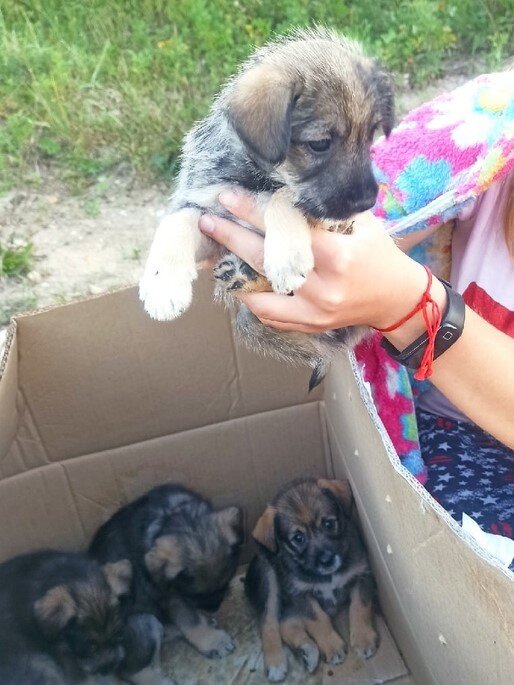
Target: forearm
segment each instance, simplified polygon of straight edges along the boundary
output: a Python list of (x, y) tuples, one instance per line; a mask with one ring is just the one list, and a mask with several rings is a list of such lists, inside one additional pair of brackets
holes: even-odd
[[(464, 329), (460, 338), (434, 362), (431, 382), (457, 407), (474, 422), (509, 447), (514, 449), (514, 339), (499, 331), (467, 307)], [(405, 347), (423, 332), (423, 324), (418, 320), (411, 322), (410, 327), (387, 335), (392, 344), (401, 349)], [(440, 290), (441, 284), (437, 282), (435, 298), (444, 306), (444, 300)]]
[(499, 331), (467, 307), (465, 324), (462, 337), (434, 363), (432, 381), (436, 387), (468, 417), (507, 446), (514, 449), (514, 339)]

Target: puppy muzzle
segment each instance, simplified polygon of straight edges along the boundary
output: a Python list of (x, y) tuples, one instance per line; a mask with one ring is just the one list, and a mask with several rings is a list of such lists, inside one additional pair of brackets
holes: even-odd
[(340, 555), (326, 549), (319, 551), (316, 557), (316, 572), (322, 575), (330, 575), (338, 571), (341, 566), (341, 559)]

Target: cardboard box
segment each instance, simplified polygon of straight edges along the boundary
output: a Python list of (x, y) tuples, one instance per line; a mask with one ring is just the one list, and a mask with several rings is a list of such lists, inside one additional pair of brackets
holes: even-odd
[[(152, 322), (143, 311), (134, 288), (41, 312), (20, 316), (12, 323), (0, 372), (0, 559), (41, 547), (84, 550), (97, 527), (116, 509), (158, 483), (171, 480), (185, 483), (212, 498), (219, 505), (238, 504), (244, 508), (246, 536), (243, 561), (251, 554), (250, 532), (255, 520), (277, 488), (291, 478), (306, 475), (350, 477), (362, 526), (378, 582), (385, 617), (405, 664), (383, 624), (383, 644), (377, 656), (364, 665), (349, 661), (340, 670), (324, 668), (310, 681), (299, 668), (288, 681), (358, 685), (385, 682), (424, 685), (510, 685), (514, 680), (514, 607), (513, 574), (500, 569), (469, 543), (451, 520), (401, 467), (388, 440), (381, 437), (379, 421), (364, 387), (357, 384), (350, 356), (342, 355), (322, 389), (307, 395), (308, 371), (292, 369), (253, 354), (234, 343), (228, 314), (212, 304), (209, 281), (203, 278), (197, 287), (194, 307), (179, 320), (168, 324)], [(258, 643), (248, 631), (241, 639), (249, 647), (222, 667), (187, 653), (184, 662), (172, 664), (177, 678), (182, 669), (191, 683), (264, 683), (258, 664)], [(247, 631), (251, 616), (233, 605), (224, 619), (229, 631), (231, 620)]]

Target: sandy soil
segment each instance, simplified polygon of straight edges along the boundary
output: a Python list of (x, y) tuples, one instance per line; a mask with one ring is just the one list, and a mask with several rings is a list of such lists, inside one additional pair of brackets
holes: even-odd
[[(19, 312), (68, 301), (77, 296), (100, 293), (119, 286), (136, 283), (142, 271), (145, 256), (159, 217), (163, 210), (169, 190), (163, 186), (146, 189), (138, 188), (129, 170), (119, 170), (117, 174), (102, 180), (102, 192), (98, 194), (98, 187), (80, 198), (71, 196), (62, 188), (50, 181), (42, 188), (35, 190), (17, 189), (0, 198), (0, 236), (4, 241), (11, 236), (19, 242), (32, 241), (36, 257), (32, 271), (24, 278), (0, 279), (0, 327), (8, 322), (10, 316)], [(470, 77), (470, 67), (475, 74), (482, 69), (462, 63), (452, 66), (452, 73), (422, 91), (399, 93), (398, 108), (400, 114), (443, 91), (455, 87)]]

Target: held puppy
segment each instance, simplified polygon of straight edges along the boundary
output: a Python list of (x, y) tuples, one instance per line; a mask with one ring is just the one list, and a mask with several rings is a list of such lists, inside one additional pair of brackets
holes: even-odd
[(203, 612), (216, 612), (224, 597), (236, 569), (241, 537), (241, 512), (235, 506), (216, 511), (207, 500), (181, 486), (170, 484), (154, 488), (141, 498), (121, 509), (99, 529), (90, 547), (90, 554), (102, 563), (115, 562), (121, 558), (130, 558), (133, 568), (133, 576), (129, 594), (122, 601), (122, 613), (126, 626), (125, 645), (126, 657), (119, 669), (120, 676), (137, 685), (168, 685), (173, 682), (161, 674), (159, 660), (164, 626), (170, 625), (203, 654), (212, 658), (224, 657), (234, 650), (234, 643), (226, 631), (216, 628), (214, 621)]
[[(327, 29), (301, 31), (256, 51), (222, 90), (208, 116), (187, 134), (182, 153), (182, 166), (168, 212), (157, 229), (140, 286), (140, 296), (149, 315), (166, 321), (182, 314), (190, 304), (199, 261), (221, 258), (214, 271), (219, 298), (231, 301), (238, 292), (268, 290), (289, 294), (302, 285), (313, 266), (309, 227), (316, 225), (332, 230), (350, 231), (348, 218), (373, 206), (378, 192), (370, 160), (370, 147), (376, 131), (381, 127), (388, 136), (393, 124), (393, 96), (390, 78), (364, 54), (358, 44)], [(258, 194), (258, 200), (265, 204), (264, 278), (199, 232), (198, 221), (202, 213), (209, 212), (232, 218), (217, 202), (221, 190), (236, 185)], [(320, 382), (332, 355), (345, 344), (352, 344), (363, 335), (363, 328), (343, 329), (322, 335), (280, 334), (262, 326), (244, 306), (240, 308), (236, 323), (240, 336), (252, 347), (293, 363), (303, 363), (313, 367), (312, 387)]]
[(350, 520), (352, 497), (348, 481), (304, 479), (286, 486), (266, 509), (256, 524), (253, 535), (259, 546), (259, 551), (250, 564), (245, 583), (246, 594), (259, 615), (265, 667), (268, 679), (274, 683), (283, 680), (287, 673), (287, 660), (283, 643), (301, 656), (309, 673), (316, 669), (320, 655), (330, 664), (340, 664), (345, 658), (348, 648), (333, 626), (331, 621), (349, 601), (350, 647), (365, 659), (377, 650), (378, 637), (373, 625), (373, 604), (375, 587), (367, 557), (357, 532)]
[(17, 557), (0, 565), (0, 682), (4, 685), (72, 685), (92, 682), (94, 674), (109, 674), (114, 672), (124, 657), (118, 597), (128, 590), (131, 573), (130, 562), (123, 560), (101, 567), (94, 561), (83, 556), (50, 551), (43, 551)]

